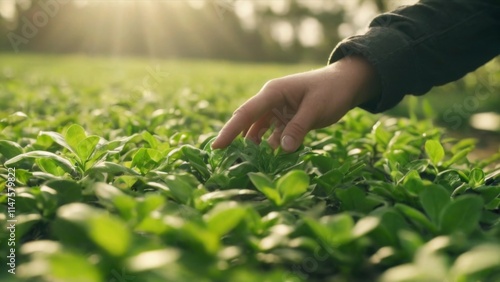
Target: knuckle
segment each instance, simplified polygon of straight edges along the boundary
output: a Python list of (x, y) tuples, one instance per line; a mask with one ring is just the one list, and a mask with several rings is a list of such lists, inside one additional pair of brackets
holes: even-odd
[(244, 105), (242, 105), (233, 112), (233, 119), (236, 123), (236, 119), (239, 123), (247, 124), (251, 122), (251, 118), (249, 109)]
[(244, 112), (244, 110), (242, 110), (242, 107), (239, 107), (235, 110), (234, 111), (232, 115), (234, 116), (239, 115), (241, 115), (242, 112)]
[(282, 79), (280, 78), (276, 78), (270, 80), (265, 83), (263, 88), (267, 90), (275, 90), (277, 91), (281, 89), (283, 85)]
[(298, 136), (301, 137), (306, 135), (308, 131), (308, 129), (299, 123), (293, 121), (289, 123), (288, 124), (285, 129), (287, 135), (290, 134), (294, 136)]
[(247, 106), (243, 105), (239, 107), (233, 112), (233, 116), (247, 116), (249, 114), (249, 110), (248, 110)]

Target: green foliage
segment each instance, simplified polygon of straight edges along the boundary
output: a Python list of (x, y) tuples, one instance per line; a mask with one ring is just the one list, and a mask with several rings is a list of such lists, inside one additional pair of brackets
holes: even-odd
[(443, 148), (439, 141), (433, 140), (427, 140), (425, 144), (425, 150), (427, 154), (431, 160), (433, 164), (437, 165), (443, 158), (445, 153)]
[(285, 205), (299, 197), (306, 192), (309, 185), (308, 174), (301, 170), (295, 170), (291, 171), (274, 182), (263, 174), (261, 173), (249, 173), (250, 178), (255, 187), (277, 206)]
[[(0, 273), (1, 281), (72, 281), (408, 281), (497, 281), (500, 276), (500, 223), (499, 219), (500, 195), (498, 157), (471, 163), (467, 156), (474, 146), (473, 141), (449, 139), (429, 121), (377, 117), (358, 110), (352, 111), (336, 125), (310, 133), (303, 148), (289, 154), (271, 148), (265, 140), (259, 145), (240, 138), (225, 150), (212, 150), (210, 146), (216, 133), (230, 113), (226, 102), (236, 90), (251, 87), (250, 82), (232, 82), (219, 89), (208, 80), (198, 85), (204, 94), (168, 88), (172, 91), (184, 91), (183, 97), (133, 99), (124, 94), (117, 94), (104, 86), (86, 85), (80, 94), (93, 96), (92, 103), (81, 101), (67, 111), (65, 91), (80, 92), (76, 81), (62, 86), (48, 79), (42, 84), (31, 84), (13, 77), (1, 90), (19, 93), (18, 103), (43, 94), (46, 86), (58, 100), (32, 104), (13, 114), (2, 108), (0, 151), (1, 222), (4, 227), (9, 218), (8, 168), (15, 168), (16, 274)], [(0, 232), (0, 252), (8, 254), (7, 232)], [(200, 101), (206, 101), (211, 107), (200, 107)], [(5, 266), (8, 259), (3, 255), (0, 261)]]

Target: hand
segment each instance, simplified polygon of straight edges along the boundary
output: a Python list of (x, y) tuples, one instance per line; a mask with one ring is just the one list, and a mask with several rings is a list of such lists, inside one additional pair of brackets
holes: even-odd
[(284, 150), (290, 152), (294, 151), (299, 147), (307, 133), (311, 130), (328, 126), (336, 122), (351, 109), (369, 100), (376, 99), (380, 91), (380, 86), (373, 68), (364, 58), (357, 56), (351, 56), (342, 59), (330, 65), (317, 70), (291, 75), (269, 81), (259, 92), (236, 110), (231, 118), (225, 125), (212, 145), (214, 149), (227, 147), (240, 133), (254, 142), (259, 143), (264, 133), (272, 127), (274, 129), (268, 140), (271, 146), (276, 149), (280, 144)]

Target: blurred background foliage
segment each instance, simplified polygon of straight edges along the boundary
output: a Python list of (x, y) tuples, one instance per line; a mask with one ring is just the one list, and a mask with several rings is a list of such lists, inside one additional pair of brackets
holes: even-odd
[[(8, 51), (14, 49), (12, 45), (18, 45), (20, 51), (28, 51), (54, 53), (78, 53), (108, 55), (143, 55), (157, 57), (189, 57), (218, 58), (236, 60), (297, 62), (306, 60), (324, 63), (336, 43), (345, 37), (362, 32), (373, 16), (401, 4), (413, 3), (417, 1), (360, 0), (349, 1), (341, 0), (274, 0), (270, 1), (254, 0), (196, 0), (192, 1), (88, 0), (1, 0), (0, 9), (2, 18), (0, 44), (1, 50)], [(30, 39), (29, 29), (37, 29), (36, 36)], [(14, 33), (28, 40), (14, 38)], [(43, 14), (49, 15), (45, 21)]]

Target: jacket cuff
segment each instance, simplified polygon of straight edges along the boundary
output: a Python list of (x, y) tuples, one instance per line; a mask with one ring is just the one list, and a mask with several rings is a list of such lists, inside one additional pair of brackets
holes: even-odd
[(385, 27), (372, 27), (366, 34), (359, 36), (355, 36), (345, 39), (336, 46), (329, 59), (329, 64), (333, 63), (345, 57), (353, 55), (358, 55), (362, 56), (374, 67), (381, 85), (381, 94), (378, 100), (370, 101), (359, 106), (361, 108), (373, 113), (379, 113), (391, 108), (398, 104), (403, 98), (405, 94), (405, 89), (412, 89), (411, 85), (418, 83), (415, 69), (416, 65), (409, 39), (403, 34), (393, 29)]

